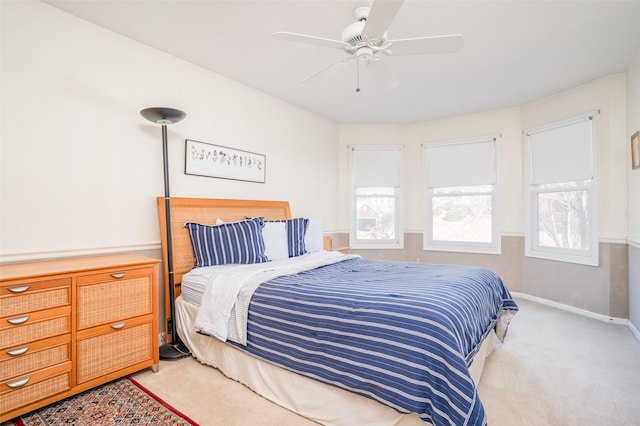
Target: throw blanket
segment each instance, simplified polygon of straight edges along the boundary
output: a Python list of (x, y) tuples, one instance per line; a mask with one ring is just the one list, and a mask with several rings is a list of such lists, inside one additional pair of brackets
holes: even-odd
[(483, 339), (495, 326), (503, 313), (512, 315), (518, 308), (498, 276), (487, 270), (472, 267), (376, 261), (357, 258), (335, 263), (292, 275), (275, 278), (258, 286), (252, 296), (248, 316), (247, 345), (238, 347), (258, 357), (298, 373), (376, 400), (404, 413), (415, 412), (424, 420), (437, 425), (486, 425), (486, 416), (468, 368)]
[(320, 251), (315, 253), (291, 258), (284, 261), (275, 261), (266, 263), (248, 264), (233, 266), (229, 265), (220, 272), (212, 275), (203, 294), (195, 324), (198, 332), (209, 335), (224, 341), (230, 340), (246, 346), (248, 306), (253, 293), (260, 284), (274, 278), (287, 275), (292, 275), (359, 256), (353, 255), (347, 255), (337, 252)]

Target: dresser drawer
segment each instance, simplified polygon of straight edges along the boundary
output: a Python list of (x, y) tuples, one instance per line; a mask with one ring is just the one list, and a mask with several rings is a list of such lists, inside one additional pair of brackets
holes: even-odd
[(78, 277), (77, 306), (77, 326), (79, 330), (104, 324), (112, 323), (119, 320), (153, 313), (153, 268), (143, 268), (142, 269), (126, 270), (110, 273)]
[(52, 338), (2, 350), (0, 353), (0, 382), (15, 376), (23, 375), (35, 371), (66, 362), (71, 361), (71, 336), (68, 334)]
[(71, 332), (71, 323), (70, 318), (71, 306), (64, 307), (4, 318), (0, 319), (0, 348), (8, 348), (51, 337), (69, 333)]
[(41, 370), (32, 374), (0, 383), (0, 413), (4, 413), (38, 401), (68, 390), (71, 388), (70, 380), (71, 362), (52, 368)]
[(24, 313), (47, 309), (71, 304), (71, 278), (65, 278), (56, 280), (33, 282), (24, 282), (11, 284), (0, 287), (0, 317), (12, 316)]
[(77, 346), (77, 380), (79, 384), (101, 377), (146, 361), (152, 361), (154, 357), (153, 332), (152, 318), (139, 318), (131, 320), (109, 326), (100, 327), (97, 331), (103, 332), (102, 334), (92, 335), (78, 339)]

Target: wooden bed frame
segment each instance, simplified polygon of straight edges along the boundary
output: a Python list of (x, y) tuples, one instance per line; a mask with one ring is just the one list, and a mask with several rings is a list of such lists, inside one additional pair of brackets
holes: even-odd
[[(248, 216), (253, 217), (261, 216), (268, 220), (291, 219), (290, 204), (286, 201), (243, 200), (231, 199), (178, 198), (171, 197), (170, 202), (170, 209), (174, 282), (174, 298), (180, 297), (182, 276), (191, 270), (195, 264), (193, 251), (189, 233), (184, 224), (189, 221), (214, 226), (218, 218), (224, 221), (234, 221), (241, 220)], [(170, 330), (169, 322), (170, 302), (167, 240), (166, 233), (167, 222), (166, 218), (164, 197), (157, 197), (157, 205), (161, 235), (162, 253), (164, 275), (165, 301), (164, 307), (165, 317), (165, 330)], [(167, 343), (171, 343), (171, 333), (167, 332)]]
[[(181, 298), (178, 302), (186, 308), (176, 311), (177, 319), (173, 325), (194, 350), (193, 356), (202, 363), (217, 368), (228, 377), (243, 384), (265, 398), (314, 421), (322, 422), (327, 419), (344, 421), (351, 425), (355, 412), (364, 419), (360, 424), (426, 425), (416, 413), (402, 414), (371, 399), (316, 381), (281, 368), (243, 353), (232, 346), (195, 332), (194, 320), (196, 311), (188, 312), (197, 308)], [(283, 201), (266, 201), (225, 199), (181, 198), (171, 198), (170, 207), (175, 298), (180, 297), (182, 277), (193, 268), (195, 261), (189, 233), (184, 224), (189, 221), (213, 226), (219, 218), (224, 221), (235, 221), (248, 217), (262, 216), (270, 220), (291, 219), (290, 203)], [(157, 204), (161, 234), (165, 292), (165, 319), (169, 315), (170, 309), (166, 232), (165, 197), (157, 197)], [(493, 337), (486, 338), (470, 370), (473, 380), (478, 384), (485, 360), (493, 345)], [(218, 364), (219, 359), (225, 361), (225, 367)], [(336, 407), (340, 407), (340, 415), (336, 417)], [(332, 407), (328, 415), (325, 406)]]

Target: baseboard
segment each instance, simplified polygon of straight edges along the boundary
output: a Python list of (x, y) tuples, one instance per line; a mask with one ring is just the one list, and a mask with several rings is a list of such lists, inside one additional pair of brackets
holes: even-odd
[(549, 306), (574, 313), (580, 315), (590, 318), (609, 323), (627, 326), (635, 337), (640, 341), (640, 333), (631, 322), (627, 319), (607, 316), (571, 306), (535, 296), (517, 292), (511, 292), (512, 296), (532, 301)]
[(628, 326), (630, 329), (632, 333), (636, 337), (639, 342), (640, 340), (640, 331), (638, 331), (638, 330), (631, 321), (628, 321)]

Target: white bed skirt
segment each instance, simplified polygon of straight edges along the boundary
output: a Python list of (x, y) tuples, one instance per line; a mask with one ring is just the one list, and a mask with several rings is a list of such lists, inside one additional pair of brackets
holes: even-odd
[[(196, 333), (194, 325), (198, 307), (179, 297), (176, 301), (177, 331), (181, 339), (191, 351), (194, 357), (202, 363), (215, 367), (226, 376), (243, 384), (265, 398), (304, 417), (324, 425), (346, 426), (361, 425), (397, 426), (426, 425), (416, 413), (402, 414), (391, 408), (365, 397), (347, 391), (297, 374), (252, 356), (216, 339)], [(475, 358), (470, 370), (473, 380), (477, 384), (480, 378), (485, 359), (493, 348), (493, 337), (494, 333), (490, 333)]]

